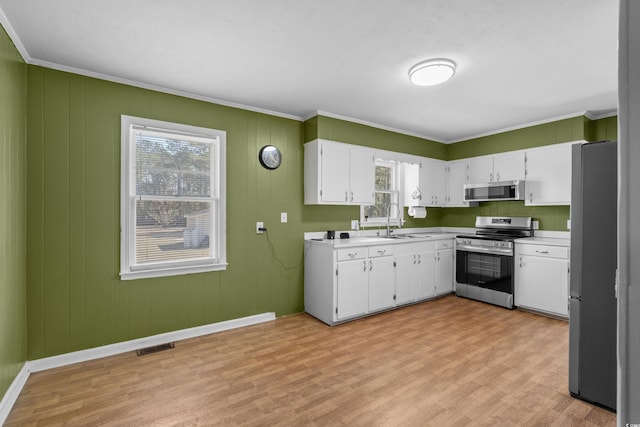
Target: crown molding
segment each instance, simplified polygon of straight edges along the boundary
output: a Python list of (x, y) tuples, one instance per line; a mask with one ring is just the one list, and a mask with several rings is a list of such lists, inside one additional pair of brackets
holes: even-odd
[(551, 117), (544, 119), (500, 129), (491, 131), (484, 133), (467, 136), (459, 139), (451, 140), (442, 143), (448, 144), (462, 142), (474, 139), (498, 134), (510, 131), (522, 129), (539, 125), (572, 118), (584, 116), (592, 120), (594, 120), (617, 115), (617, 111), (608, 112), (601, 114), (595, 114), (588, 111), (581, 111), (565, 115)]
[(315, 111), (317, 112), (312, 113), (304, 118), (305, 121), (313, 117), (318, 115), (333, 118), (363, 125), (376, 128), (383, 130), (415, 137), (428, 140), (435, 142), (443, 143), (445, 142), (437, 138), (423, 134), (408, 131), (383, 125), (365, 120), (319, 110)]

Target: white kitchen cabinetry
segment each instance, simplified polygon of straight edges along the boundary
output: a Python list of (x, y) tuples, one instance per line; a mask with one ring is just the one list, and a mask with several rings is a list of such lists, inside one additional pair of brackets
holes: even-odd
[(454, 242), (447, 240), (437, 241), (437, 247), (435, 261), (436, 266), (435, 267), (435, 295), (441, 295), (451, 293), (454, 289), (454, 276), (453, 272), (454, 260)]
[(399, 245), (396, 251), (396, 304), (399, 305), (410, 303), (428, 298), (434, 296), (434, 290), (435, 242), (424, 242), (422, 243), (411, 243)]
[(569, 256), (569, 248), (564, 246), (551, 246), (534, 244), (516, 243), (515, 250), (515, 305), (536, 310), (550, 314), (564, 317), (568, 317)]
[(525, 153), (522, 151), (515, 151), (488, 156), (484, 156), (467, 159), (468, 163), (468, 183), (472, 184), (502, 181), (506, 181), (521, 180), (525, 178)]
[(489, 156), (483, 156), (479, 157), (467, 158), (467, 184), (486, 183), (492, 181), (493, 171), (493, 157)]
[(447, 194), (446, 207), (468, 207), (469, 203), (464, 201), (464, 186), (467, 182), (467, 162), (461, 160), (459, 161), (454, 161), (448, 162), (447, 169)]
[(389, 246), (374, 246), (369, 248), (368, 252), (369, 256), (369, 273), (368, 312), (374, 312), (390, 308), (395, 305), (396, 280), (395, 259), (393, 256), (393, 248)]
[(304, 144), (304, 204), (327, 204), (350, 205), (373, 204), (375, 187), (375, 151), (369, 148), (325, 140), (315, 140)]
[(446, 206), (446, 170), (447, 166), (446, 162), (439, 160), (426, 158), (422, 158), (420, 169), (420, 186), (422, 193), (421, 206)]
[[(402, 168), (405, 193), (404, 196), (404, 202), (406, 206), (445, 206), (447, 202), (446, 186), (447, 178), (447, 162), (435, 159), (420, 157), (416, 157), (412, 160), (417, 163), (404, 164)], [(415, 195), (419, 195), (417, 199)]]
[[(453, 277), (453, 268), (452, 255), (454, 242), (452, 238), (419, 242), (414, 239), (402, 239), (390, 244), (377, 244), (336, 248), (334, 243), (305, 241), (305, 274), (304, 291), (305, 311), (313, 316), (330, 325), (346, 321), (399, 306), (435, 297), (452, 291)], [(447, 264), (450, 271), (446, 273)]]
[(526, 152), (525, 205), (533, 206), (538, 205), (569, 205), (571, 201), (571, 143), (563, 143), (533, 149)]

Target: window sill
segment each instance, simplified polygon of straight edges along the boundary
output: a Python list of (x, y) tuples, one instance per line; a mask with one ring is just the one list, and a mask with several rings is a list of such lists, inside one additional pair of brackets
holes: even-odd
[(216, 264), (196, 266), (164, 268), (159, 268), (125, 272), (121, 272), (120, 275), (121, 280), (132, 280), (149, 278), (164, 277), (206, 272), (226, 270), (228, 263), (222, 263), (220, 264)]

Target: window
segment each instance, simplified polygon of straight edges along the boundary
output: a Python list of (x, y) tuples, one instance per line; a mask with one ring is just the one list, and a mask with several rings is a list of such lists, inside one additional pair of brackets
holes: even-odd
[(226, 133), (222, 131), (122, 115), (121, 120), (122, 132), (121, 191), (121, 278), (125, 280), (150, 277), (156, 277), (226, 269), (225, 147)]
[(402, 209), (399, 198), (399, 172), (397, 163), (389, 161), (376, 160), (375, 175), (375, 205), (361, 206), (361, 217), (360, 222), (362, 226), (378, 226), (387, 223), (387, 215), (389, 214), (390, 223), (396, 225), (400, 225)]

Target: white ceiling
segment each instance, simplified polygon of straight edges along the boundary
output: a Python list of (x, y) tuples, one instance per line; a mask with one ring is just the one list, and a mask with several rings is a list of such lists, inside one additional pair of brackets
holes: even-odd
[[(27, 62), (113, 80), (300, 119), (311, 117), (316, 111), (446, 142), (458, 141), (485, 134), (584, 113), (597, 117), (609, 115), (617, 110), (617, 52), (618, 0), (263, 0), (118, 0), (98, 1), (76, 0), (0, 0), (0, 19)], [(438, 87), (417, 87), (409, 83), (407, 72), (412, 65), (427, 58), (449, 57), (459, 65), (455, 78)]]

